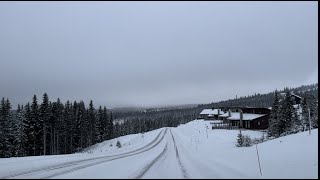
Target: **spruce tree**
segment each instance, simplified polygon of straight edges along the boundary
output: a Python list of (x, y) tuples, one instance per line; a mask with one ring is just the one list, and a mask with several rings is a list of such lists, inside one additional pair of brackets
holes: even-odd
[(104, 130), (105, 126), (106, 126), (104, 122), (105, 122), (103, 118), (103, 111), (101, 106), (99, 106), (97, 117), (97, 124), (96, 122), (97, 130), (97, 142), (102, 142), (103, 140), (104, 134)]
[(244, 143), (244, 139), (241, 131), (241, 129), (237, 137), (237, 142), (236, 146), (241, 147), (242, 147)]
[(87, 114), (84, 102), (82, 101), (80, 101), (78, 105), (79, 107), (78, 117), (78, 121), (80, 125), (80, 135), (79, 133), (80, 139), (79, 148), (77, 149), (81, 149), (86, 147), (87, 138), (89, 134), (88, 133), (88, 127), (89, 125), (87, 121)]
[(283, 134), (282, 133), (290, 131), (292, 128), (294, 112), (293, 103), (291, 96), (289, 91), (287, 91), (284, 99), (281, 103), (280, 112), (279, 111), (280, 116), (279, 125), (279, 135)]
[(42, 146), (42, 142), (41, 141), (42, 137), (42, 133), (41, 133), (43, 129), (42, 124), (39, 119), (39, 109), (36, 95), (33, 96), (33, 101), (31, 105), (30, 119), (31, 123), (31, 130), (33, 150), (33, 155), (40, 155), (40, 150)]
[(12, 146), (13, 142), (12, 125), (11, 105), (8, 99), (6, 101), (3, 97), (0, 104), (0, 116), (1, 134), (0, 151), (0, 157), (10, 157), (12, 152), (13, 147)]
[(302, 117), (301, 121), (302, 121), (303, 130), (306, 130), (309, 126), (309, 113), (307, 100), (307, 96), (306, 94), (302, 101)]
[(111, 139), (115, 137), (114, 135), (113, 118), (112, 112), (111, 111), (109, 118), (108, 125), (108, 129), (109, 135), (108, 139)]
[(97, 130), (96, 125), (96, 118), (95, 109), (93, 105), (93, 101), (91, 100), (89, 105), (88, 114), (88, 120), (90, 129), (88, 130), (90, 131), (89, 138), (89, 146), (90, 146), (96, 143), (96, 139), (97, 139), (96, 135)]
[(23, 110), (23, 106), (20, 106), (20, 104), (18, 104), (16, 117), (16, 121), (14, 127), (15, 130), (14, 131), (16, 132), (14, 138), (15, 138), (14, 143), (15, 150), (14, 151), (14, 156), (26, 156), (24, 146), (26, 137), (24, 133), (23, 127), (24, 119)]
[(279, 92), (275, 91), (274, 100), (271, 111), (269, 121), (268, 135), (271, 136), (279, 136), (279, 114), (279, 106), (280, 108), (278, 93)]
[(314, 95), (311, 94), (309, 97), (309, 102), (310, 112), (311, 124), (312, 128), (314, 127), (318, 127), (318, 106), (317, 101)]
[(62, 139), (63, 141), (64, 125), (65, 127), (64, 123), (63, 116), (64, 107), (59, 98), (58, 97), (56, 104), (57, 108), (55, 112), (56, 123), (55, 128), (56, 128), (55, 133), (55, 154), (60, 154), (62, 150), (63, 143)]
[(107, 109), (104, 105), (103, 112), (102, 120), (103, 122), (102, 128), (103, 126), (103, 140), (105, 140), (109, 139), (111, 132), (109, 132), (109, 118), (107, 113)]
[(73, 109), (73, 115), (75, 119), (76, 122), (75, 123), (74, 133), (73, 136), (74, 136), (73, 141), (73, 152), (78, 152), (81, 147), (81, 130), (82, 124), (81, 119), (79, 113), (79, 104), (75, 101), (74, 100)]
[(0, 157), (4, 157), (4, 153), (5, 139), (5, 134), (4, 136), (5, 128), (5, 121), (4, 117), (5, 107), (5, 103), (4, 96), (1, 100), (0, 107)]
[(47, 138), (49, 122), (50, 115), (49, 110), (49, 99), (47, 93), (44, 93), (42, 100), (42, 104), (40, 106), (39, 118), (40, 126), (39, 128), (43, 127), (42, 128), (41, 133), (42, 137), (41, 139), (43, 147), (41, 149), (41, 154), (46, 155), (47, 153)]
[(33, 154), (33, 139), (32, 134), (33, 126), (31, 120), (31, 112), (30, 103), (28, 102), (25, 107), (23, 123), (23, 133), (25, 136), (24, 142), (23, 146), (25, 150), (25, 154), (28, 156), (34, 155)]

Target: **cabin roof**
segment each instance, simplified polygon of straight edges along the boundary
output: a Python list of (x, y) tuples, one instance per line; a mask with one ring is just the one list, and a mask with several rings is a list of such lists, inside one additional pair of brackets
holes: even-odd
[(220, 108), (220, 113), (218, 114), (218, 109), (205, 109), (199, 114), (206, 114), (211, 115), (209, 114), (213, 115), (217, 115), (222, 114), (224, 113)]
[[(253, 120), (260, 117), (267, 115), (265, 114), (257, 114), (247, 113), (243, 113), (243, 120)], [(230, 115), (232, 116), (226, 119), (230, 120), (240, 120), (240, 114), (239, 112), (235, 112)]]

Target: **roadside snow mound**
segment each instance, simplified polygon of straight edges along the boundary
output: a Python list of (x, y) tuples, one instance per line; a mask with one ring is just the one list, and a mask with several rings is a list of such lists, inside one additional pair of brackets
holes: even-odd
[[(91, 154), (98, 153), (107, 153), (111, 155), (114, 153), (117, 153), (126, 152), (130, 150), (136, 149), (152, 141), (158, 134), (163, 128), (155, 130), (151, 131), (150, 131), (143, 134), (142, 133), (134, 134), (123, 136), (109, 140), (104, 141), (91, 146), (85, 149), (81, 152), (79, 153), (87, 153)], [(117, 147), (116, 144), (119, 139), (120, 144), (121, 143), (122, 147), (120, 148)]]

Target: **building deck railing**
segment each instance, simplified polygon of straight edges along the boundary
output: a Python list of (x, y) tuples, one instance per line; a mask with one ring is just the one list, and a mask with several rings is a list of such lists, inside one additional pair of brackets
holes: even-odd
[(233, 126), (229, 123), (209, 123), (212, 124), (212, 129), (239, 129), (239, 127), (237, 126)]

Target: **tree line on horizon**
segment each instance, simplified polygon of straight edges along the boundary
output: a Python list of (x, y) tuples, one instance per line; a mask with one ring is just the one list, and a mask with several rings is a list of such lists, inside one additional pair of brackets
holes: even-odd
[(281, 90), (276, 90), (272, 92), (263, 94), (257, 93), (250, 95), (232, 99), (217, 102), (213, 102), (208, 104), (201, 104), (197, 106), (200, 108), (211, 108), (215, 107), (232, 106), (240, 106), (259, 107), (263, 107), (267, 108), (272, 106), (274, 98), (274, 94), (276, 91), (280, 94), (281, 93), (285, 94), (288, 91), (300, 96), (304, 96), (307, 94), (314, 96), (315, 99), (318, 99), (318, 83), (314, 83), (316, 84), (304, 85), (294, 88), (286, 87)]

